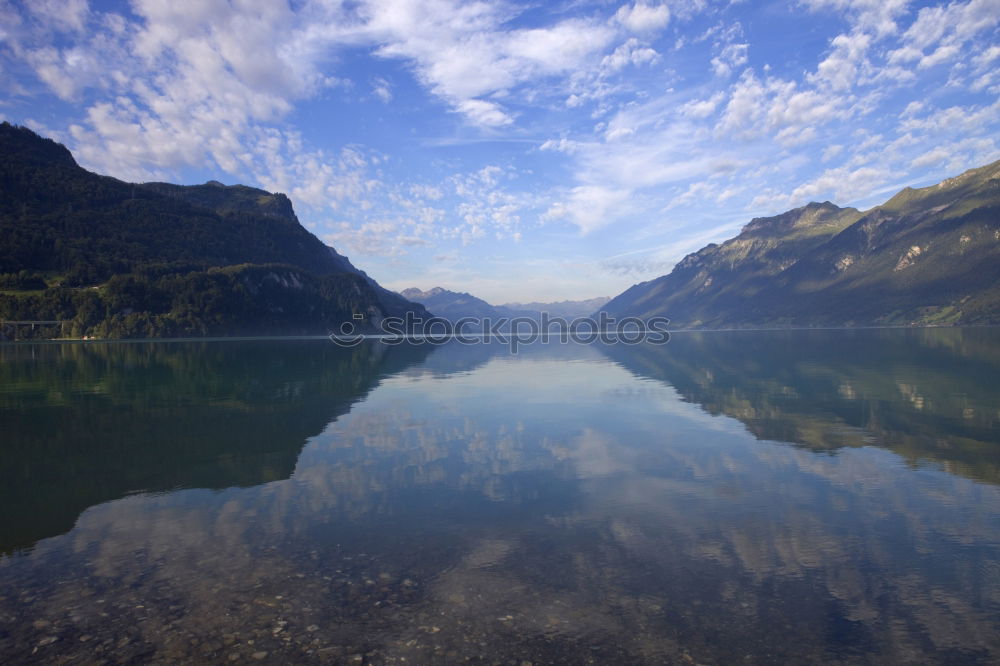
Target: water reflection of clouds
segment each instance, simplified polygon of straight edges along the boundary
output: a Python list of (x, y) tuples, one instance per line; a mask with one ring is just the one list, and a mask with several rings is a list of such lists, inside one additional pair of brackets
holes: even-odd
[[(107, 597), (121, 615), (144, 598), (142, 639), (159, 646), (181, 628), (206, 641), (212, 634), (262, 629), (269, 636), (279, 616), (297, 629), (318, 621), (320, 646), (373, 637), (383, 658), (429, 659), (442, 650), (457, 659), (497, 654), (534, 640), (560, 646), (566, 655), (591, 654), (606, 661), (683, 659), (718, 662), (745, 657), (811, 662), (846, 657), (862, 661), (911, 661), (930, 650), (974, 650), (1000, 655), (996, 624), (1000, 583), (991, 572), (1000, 558), (1000, 489), (930, 468), (915, 469), (891, 452), (869, 447), (822, 454), (751, 437), (738, 419), (711, 416), (661, 383), (637, 379), (616, 364), (595, 360), (570, 363), (527, 358), (490, 361), (466, 373), (389, 376), (365, 399), (309, 441), (291, 478), (251, 488), (132, 496), (88, 509), (68, 536), (47, 540), (7, 568), (48, 564), (82, 573), (48, 597), (45, 612), (58, 613), (72, 598)], [(408, 603), (373, 605), (410, 589), (419, 590)], [(346, 604), (364, 605), (367, 613), (329, 609)]]

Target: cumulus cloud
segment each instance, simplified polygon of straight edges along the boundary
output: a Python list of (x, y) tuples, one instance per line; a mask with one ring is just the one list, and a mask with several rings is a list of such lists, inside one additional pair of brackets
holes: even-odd
[[(104, 172), (132, 179), (160, 177), (182, 167), (213, 162), (230, 173), (254, 172), (252, 163), (263, 157), (248, 149), (248, 140), (268, 124), (287, 114), (294, 100), (312, 92), (325, 81), (311, 62), (301, 60), (274, 34), (295, 33), (295, 17), (283, 3), (248, 1), (234, 7), (222, 2), (183, 6), (160, 0), (137, 0), (131, 8), (139, 20), (131, 23), (116, 13), (88, 11), (85, 3), (68, 3), (65, 13), (55, 12), (48, 2), (30, 3), (30, 11), (41, 19), (11, 37), (11, 47), (60, 98), (71, 100), (80, 97), (87, 88), (104, 92), (86, 108), (85, 118), (70, 128), (75, 150), (84, 164)], [(73, 34), (54, 44), (44, 36), (46, 29), (71, 30)]]
[(513, 123), (513, 118), (502, 110), (499, 104), (489, 101), (474, 99), (468, 99), (457, 102), (457, 109), (475, 124), (481, 126), (498, 127)]
[(907, 132), (918, 131), (924, 134), (930, 134), (939, 135), (960, 132), (970, 134), (977, 134), (989, 131), (1000, 119), (1000, 100), (989, 105), (953, 106), (942, 109), (928, 109), (921, 115), (914, 113), (909, 114), (900, 124), (900, 131)]
[(730, 90), (729, 99), (725, 107), (722, 117), (717, 125), (717, 129), (723, 133), (738, 132), (746, 136), (757, 133), (757, 128), (765, 116), (768, 103), (773, 94), (772, 89), (774, 85), (761, 83), (752, 70), (747, 70)]
[[(286, 116), (296, 102), (341, 81), (325, 72), (331, 50), (354, 45), (369, 45), (380, 57), (401, 59), (430, 90), (475, 127), (498, 128), (512, 124), (516, 117), (499, 99), (516, 87), (577, 71), (590, 59), (596, 71), (618, 34), (605, 20), (572, 18), (539, 28), (509, 29), (512, 8), (498, 3), (400, 0), (370, 0), (346, 7), (311, 0), (295, 7), (271, 0), (186, 4), (163, 0), (136, 0), (132, 6), (135, 22), (115, 13), (90, 11), (85, 0), (62, 2), (39, 0), (4, 20), (10, 31), (9, 47), (63, 100), (77, 99), (85, 89), (105, 89), (108, 94), (88, 109), (85, 123), (78, 123), (72, 135), (88, 166), (126, 177), (157, 176), (210, 159), (231, 173), (245, 173), (245, 138)], [(607, 55), (605, 68), (653, 62), (657, 53), (633, 40)], [(371, 93), (388, 104), (393, 90), (385, 78), (374, 78)], [(663, 11), (643, 6), (634, 8), (634, 20), (649, 24)], [(55, 31), (73, 33), (65, 45), (54, 47), (44, 33)], [(30, 29), (16, 24), (25, 11), (32, 16)]]
[(410, 63), (419, 79), (434, 93), (447, 101), (475, 125), (500, 126), (511, 123), (511, 115), (489, 97), (543, 77), (564, 75), (581, 67), (588, 59), (597, 57), (614, 39), (615, 31), (601, 21), (570, 19), (542, 28), (504, 29), (503, 25), (511, 16), (501, 4), (449, 2), (418, 3), (413, 0), (382, 0), (368, 3), (361, 11), (367, 21), (365, 31), (382, 44), (375, 53), (387, 58), (400, 58)]
[(895, 33), (899, 29), (895, 20), (907, 10), (908, 0), (802, 0), (802, 4), (815, 11), (828, 10), (840, 11), (848, 15), (858, 28), (862, 31), (880, 36)]
[(602, 59), (601, 68), (604, 73), (611, 73), (620, 70), (629, 65), (637, 66), (654, 63), (659, 60), (659, 55), (654, 49), (643, 45), (638, 39), (632, 38), (616, 48), (614, 52)]
[(663, 29), (670, 21), (670, 11), (666, 4), (651, 5), (644, 2), (623, 5), (617, 12), (615, 18), (630, 30), (637, 33), (643, 33)]
[(714, 94), (707, 99), (690, 101), (681, 107), (681, 113), (686, 116), (693, 118), (700, 119), (706, 118), (714, 113), (726, 95), (721, 91)]
[(890, 172), (884, 169), (865, 167), (852, 170), (842, 167), (825, 171), (817, 178), (798, 187), (790, 194), (790, 200), (794, 202), (822, 198), (828, 194), (832, 194), (834, 199), (841, 201), (852, 201), (871, 193), (879, 186), (889, 181), (892, 176)]
[(711, 59), (712, 68), (716, 76), (728, 76), (736, 69), (748, 63), (748, 51), (749, 45), (745, 43), (738, 44), (729, 44), (724, 47), (719, 55)]
[(810, 77), (813, 82), (825, 84), (837, 91), (849, 90), (857, 83), (859, 76), (866, 74), (870, 67), (866, 57), (867, 51), (872, 42), (872, 38), (864, 33), (854, 33), (849, 35), (845, 34), (839, 35), (833, 39), (831, 53), (819, 64), (815, 73)]

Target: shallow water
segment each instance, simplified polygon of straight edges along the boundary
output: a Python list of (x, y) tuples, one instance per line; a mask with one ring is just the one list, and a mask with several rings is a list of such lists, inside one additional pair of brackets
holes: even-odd
[(535, 344), (511, 354), (503, 344), (390, 346), (373, 342), (344, 350), (327, 341), (275, 341), (14, 345), (0, 346), (0, 662), (506, 663), (998, 663), (1000, 647), (1000, 329), (921, 330), (677, 333), (668, 345)]

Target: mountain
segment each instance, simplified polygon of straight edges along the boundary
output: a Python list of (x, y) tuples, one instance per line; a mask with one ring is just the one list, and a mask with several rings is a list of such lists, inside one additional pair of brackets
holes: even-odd
[(423, 305), (435, 315), (453, 322), (464, 317), (489, 318), (495, 321), (504, 318), (523, 317), (538, 320), (543, 312), (547, 312), (551, 317), (575, 318), (589, 316), (610, 300), (606, 296), (586, 300), (549, 303), (536, 302), (526, 303), (511, 303), (495, 306), (468, 293), (451, 291), (438, 287), (425, 291), (415, 288), (410, 288), (400, 292), (403, 297)]
[(681, 260), (670, 274), (633, 286), (601, 308), (615, 318), (666, 316), (676, 328), (722, 328), (764, 326), (843, 326), (931, 324), (1000, 324), (1000, 162), (996, 162), (919, 190), (907, 187), (884, 204), (863, 212), (826, 202), (810, 204), (773, 217), (754, 219), (735, 237), (719, 245), (711, 244)]
[(547, 312), (552, 317), (562, 317), (568, 319), (587, 317), (596, 312), (609, 301), (610, 297), (597, 297), (589, 299), (571, 301), (571, 300), (547, 303), (540, 302), (520, 303), (508, 303), (498, 306), (502, 311), (525, 313), (531, 313), (538, 316), (542, 312)]
[(426, 318), (426, 309), (386, 290), (300, 225), (287, 196), (241, 185), (225, 186), (215, 181), (193, 187), (160, 183), (132, 184), (83, 170), (65, 147), (26, 128), (4, 123), (0, 125), (0, 291), (0, 320), (70, 320), (68, 334), (106, 337), (180, 335), (288, 334), (322, 334), (359, 315), (367, 328), (386, 316), (401, 316), (409, 311)]
[(493, 306), (483, 300), (464, 292), (456, 292), (437, 287), (425, 291), (415, 288), (409, 288), (401, 292), (402, 296), (409, 300), (422, 304), (434, 315), (448, 320), (453, 323), (458, 320), (466, 317), (499, 319), (503, 315)]

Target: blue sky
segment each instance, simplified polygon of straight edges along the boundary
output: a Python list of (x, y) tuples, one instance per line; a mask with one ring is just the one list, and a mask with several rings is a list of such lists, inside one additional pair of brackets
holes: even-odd
[(975, 0), (925, 4), (900, 0), (810, 0), (762, 2), (460, 2), (452, 0), (146, 0), (89, 3), (85, 0), (0, 1), (0, 116), (67, 143), (83, 167), (129, 180), (243, 183), (289, 194), (305, 226), (390, 288), (439, 286), (473, 293), (495, 303), (613, 296), (634, 283), (664, 274), (686, 253), (732, 236), (754, 216), (773, 214), (815, 200), (868, 208), (905, 186), (927, 184), (1000, 158), (1000, 0)]

